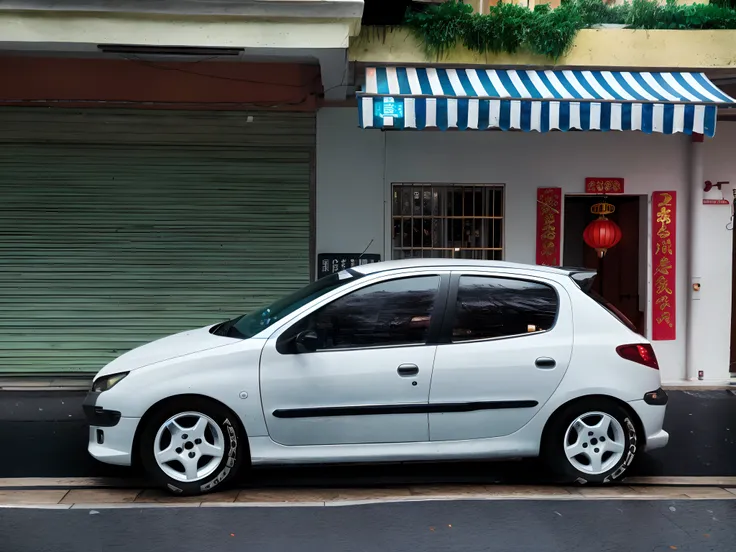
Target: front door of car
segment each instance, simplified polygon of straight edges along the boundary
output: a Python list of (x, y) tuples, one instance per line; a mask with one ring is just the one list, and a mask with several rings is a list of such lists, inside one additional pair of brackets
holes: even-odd
[(463, 272), (452, 275), (448, 305), (436, 357), (430, 394), (430, 436), (432, 441), (456, 440), (499, 437), (513, 433), (527, 424), (553, 394), (568, 367), (572, 352), (573, 332), (571, 303), (564, 287), (553, 281), (540, 278)]
[(366, 281), (325, 305), (309, 310), (298, 320), (277, 331), (268, 340), (262, 353), (260, 373), (263, 408), (269, 435), (275, 442), (285, 445), (321, 445), (429, 441), (427, 404), (436, 346), (430, 342), (439, 331), (450, 274), (434, 272), (409, 272), (391, 277), (365, 277)]

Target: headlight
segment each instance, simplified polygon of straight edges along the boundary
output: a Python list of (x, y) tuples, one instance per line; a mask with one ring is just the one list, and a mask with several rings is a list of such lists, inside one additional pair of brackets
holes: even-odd
[(109, 390), (127, 376), (129, 372), (123, 372), (125, 373), (120, 373), (102, 377), (95, 380), (92, 385), (92, 391), (100, 393)]

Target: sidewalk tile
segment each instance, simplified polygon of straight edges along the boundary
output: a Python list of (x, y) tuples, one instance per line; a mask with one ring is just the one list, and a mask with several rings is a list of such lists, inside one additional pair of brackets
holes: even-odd
[(271, 503), (300, 502), (323, 502), (336, 499), (338, 495), (338, 491), (328, 489), (259, 489), (257, 490), (242, 490), (237, 497), (236, 502)]
[(542, 496), (551, 498), (560, 497), (572, 497), (571, 493), (567, 488), (555, 486), (549, 486), (499, 485), (490, 485), (486, 487), (488, 494), (495, 496), (531, 497), (536, 496)]
[(8, 488), (29, 487), (55, 487), (68, 489), (78, 487), (93, 488), (110, 487), (123, 489), (124, 488), (130, 489), (138, 487), (142, 482), (129, 478), (87, 477), (29, 477), (27, 478), (0, 478), (0, 487)]
[(569, 491), (573, 494), (579, 494), (588, 498), (607, 498), (630, 497), (635, 497), (639, 496), (633, 488), (626, 486), (609, 486), (607, 487), (577, 487), (569, 488)]
[(61, 503), (72, 504), (92, 504), (115, 503), (133, 503), (141, 491), (137, 489), (92, 489), (88, 490), (70, 490)]
[(56, 504), (60, 503), (67, 493), (67, 490), (24, 490), (22, 491), (0, 491), (0, 504)]
[(418, 486), (410, 486), (409, 491), (411, 495), (420, 496), (463, 496), (486, 495), (490, 492), (485, 486), (481, 485), (422, 485)]
[(656, 486), (636, 486), (632, 488), (634, 494), (654, 498), (664, 498), (662, 497), (685, 499), (687, 498), (687, 487), (677, 486), (672, 487)]
[(682, 489), (688, 497), (693, 498), (722, 499), (732, 499), (736, 498), (736, 495), (734, 495), (725, 489), (717, 487), (691, 487), (689, 488)]
[(238, 494), (239, 490), (231, 490), (198, 496), (180, 497), (162, 490), (150, 489), (142, 492), (135, 500), (136, 503), (156, 503), (179, 504), (192, 503), (215, 502), (225, 502), (230, 503), (234, 502)]
[(736, 486), (736, 477), (728, 476), (637, 476), (624, 478), (622, 482), (628, 485), (689, 485), (701, 485)]
[(337, 501), (348, 501), (392, 499), (411, 497), (411, 493), (409, 487), (398, 487), (394, 488), (365, 488), (343, 489), (337, 490)]

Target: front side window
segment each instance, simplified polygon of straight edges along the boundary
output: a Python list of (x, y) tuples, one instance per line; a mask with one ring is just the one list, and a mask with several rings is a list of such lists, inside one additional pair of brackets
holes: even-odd
[(422, 344), (426, 342), (441, 278), (434, 275), (396, 279), (374, 284), (351, 293), (334, 301), (303, 319), (288, 334), (294, 334), (305, 331), (315, 332), (317, 336), (317, 350), (323, 350)]
[(477, 276), (463, 276), (460, 278), (456, 304), (452, 338), (454, 342), (515, 336), (550, 330), (555, 323), (558, 307), (558, 296), (552, 287), (539, 283), (515, 279)]

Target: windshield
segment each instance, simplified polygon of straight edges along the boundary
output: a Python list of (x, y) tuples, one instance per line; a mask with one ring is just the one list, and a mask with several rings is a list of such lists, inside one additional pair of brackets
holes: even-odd
[(238, 318), (227, 324), (226, 332), (228, 336), (246, 339), (253, 337), (263, 330), (310, 302), (348, 283), (353, 282), (363, 275), (351, 270), (345, 270), (320, 279), (281, 299), (264, 308)]

